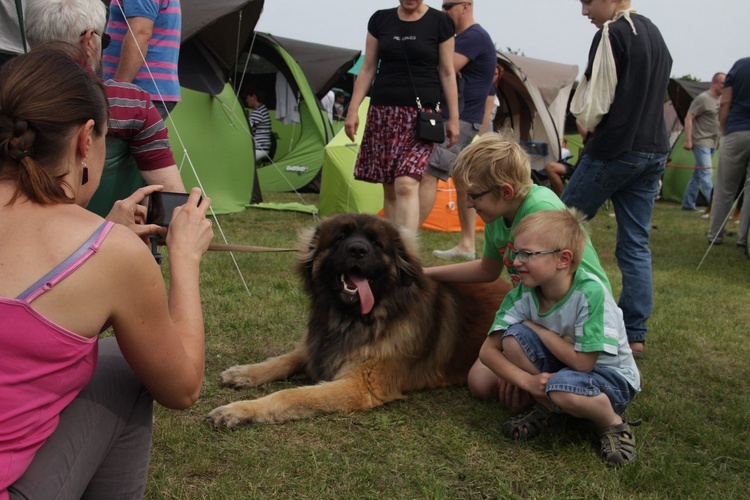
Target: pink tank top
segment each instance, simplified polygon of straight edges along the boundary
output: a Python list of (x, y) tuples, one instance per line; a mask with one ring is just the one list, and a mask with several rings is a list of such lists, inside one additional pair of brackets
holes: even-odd
[(8, 498), (7, 489), (25, 472), (37, 451), (57, 426), (60, 413), (88, 383), (93, 374), (97, 359), (97, 337), (91, 338), (83, 337), (56, 324), (42, 316), (31, 307), (31, 302), (54, 287), (86, 262), (98, 249), (113, 226), (112, 222), (104, 222), (78, 250), (15, 299), (0, 298), (0, 349), (2, 356), (0, 367), (0, 500)]

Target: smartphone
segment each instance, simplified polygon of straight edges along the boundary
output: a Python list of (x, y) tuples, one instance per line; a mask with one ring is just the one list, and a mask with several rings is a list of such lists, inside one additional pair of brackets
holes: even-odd
[(173, 212), (176, 207), (184, 205), (187, 202), (189, 195), (188, 193), (175, 193), (171, 192), (155, 191), (149, 197), (146, 221), (147, 224), (156, 224), (163, 227), (168, 227), (170, 223)]

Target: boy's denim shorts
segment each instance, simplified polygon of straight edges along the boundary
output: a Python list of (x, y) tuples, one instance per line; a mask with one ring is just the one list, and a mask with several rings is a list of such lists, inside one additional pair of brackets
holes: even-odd
[(516, 339), (531, 362), (542, 372), (555, 373), (549, 380), (545, 391), (554, 411), (558, 413), (565, 413), (549, 399), (549, 393), (553, 391), (565, 392), (592, 397), (604, 394), (609, 398), (615, 412), (620, 415), (624, 412), (636, 393), (624, 377), (611, 368), (597, 365), (591, 372), (587, 373), (573, 370), (562, 363), (549, 351), (535, 332), (530, 328), (521, 324), (510, 325), (503, 335), (503, 338), (510, 336)]

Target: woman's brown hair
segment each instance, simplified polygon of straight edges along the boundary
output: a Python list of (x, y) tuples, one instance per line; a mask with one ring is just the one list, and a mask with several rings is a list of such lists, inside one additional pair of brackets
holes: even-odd
[(108, 106), (104, 89), (99, 79), (85, 67), (85, 55), (75, 46), (61, 42), (40, 44), (29, 53), (18, 56), (6, 63), (0, 71), (0, 179), (16, 181), (16, 190), (10, 202), (14, 202), (20, 194), (39, 204), (70, 203), (74, 201), (66, 192), (63, 179), (67, 173), (64, 158), (68, 151), (68, 144), (76, 129), (90, 120), (94, 121), (94, 132), (98, 137), (105, 133), (108, 116)]

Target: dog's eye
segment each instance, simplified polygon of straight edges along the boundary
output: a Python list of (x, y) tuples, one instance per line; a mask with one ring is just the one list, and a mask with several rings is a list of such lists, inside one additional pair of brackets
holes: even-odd
[(343, 226), (337, 234), (335, 239), (337, 240), (335, 241), (342, 241), (350, 236), (352, 232), (351, 228), (344, 226)]
[(383, 245), (379, 238), (375, 236), (371, 235), (367, 238), (370, 242), (370, 243), (379, 248), (383, 248)]

